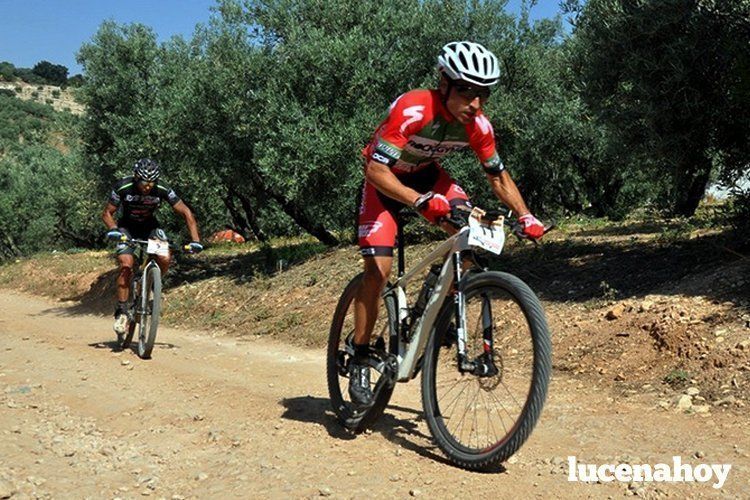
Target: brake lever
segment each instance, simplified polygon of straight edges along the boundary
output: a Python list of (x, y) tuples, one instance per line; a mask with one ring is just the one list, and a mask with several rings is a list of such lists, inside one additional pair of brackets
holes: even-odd
[[(508, 221), (509, 226), (510, 225), (512, 233), (520, 240), (528, 240), (535, 244), (534, 245), (538, 247), (540, 243), (541, 238), (537, 239), (534, 239), (524, 234), (521, 226), (518, 222), (512, 221)], [(549, 232), (557, 228), (557, 225), (555, 221), (552, 221), (549, 225), (544, 228), (543, 236)]]

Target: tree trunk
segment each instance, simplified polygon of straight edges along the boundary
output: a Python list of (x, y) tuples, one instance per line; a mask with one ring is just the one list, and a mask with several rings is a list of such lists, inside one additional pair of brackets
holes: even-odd
[(72, 241), (77, 247), (91, 249), (96, 248), (98, 242), (96, 237), (91, 236), (87, 237), (81, 236), (68, 228), (65, 219), (65, 213), (58, 213), (57, 216), (58, 220), (56, 227), (59, 235)]
[(266, 191), (281, 207), (284, 212), (288, 215), (302, 228), (327, 246), (335, 246), (339, 244), (339, 240), (321, 224), (317, 222), (313, 222), (301, 208), (285, 199), (278, 194), (270, 191)]
[(256, 214), (252, 206), (250, 199), (245, 195), (237, 191), (233, 190), (236, 197), (239, 199), (247, 218), (248, 224), (258, 240), (262, 242), (267, 242), (268, 238), (262, 230), (259, 225)]
[(22, 255), (22, 254), (11, 237), (1, 232), (0, 233), (0, 250), (2, 253), (2, 255), (9, 259), (17, 257)]
[(246, 219), (234, 204), (233, 197), (233, 191), (231, 188), (228, 193), (223, 197), (223, 201), (228, 211), (233, 223), (233, 229), (238, 232), (248, 241), (253, 235), (252, 231)]
[(699, 164), (694, 164), (687, 168), (680, 170), (686, 173), (680, 175), (678, 174), (673, 184), (674, 194), (674, 200), (673, 211), (675, 215), (690, 217), (694, 215), (697, 208), (705, 193), (706, 188), (709, 181), (711, 170), (711, 164), (709, 160), (705, 159), (701, 159)]
[(339, 244), (338, 239), (320, 223), (312, 221), (304, 211), (303, 209), (288, 200), (280, 194), (273, 191), (268, 186), (258, 174), (251, 169), (248, 169), (249, 177), (254, 187), (258, 192), (265, 193), (277, 202), (284, 212), (292, 218), (300, 227), (323, 243), (328, 246), (335, 246)]

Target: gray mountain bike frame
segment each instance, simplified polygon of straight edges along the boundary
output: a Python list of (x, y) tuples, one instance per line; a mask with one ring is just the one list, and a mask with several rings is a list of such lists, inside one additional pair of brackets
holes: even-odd
[[(395, 300), (398, 324), (394, 325), (398, 341), (398, 369), (396, 378), (397, 382), (405, 382), (415, 378), (419, 359), (424, 352), (439, 313), (454, 283), (458, 284), (462, 276), (462, 265), (461, 252), (470, 249), (469, 238), (470, 227), (466, 225), (448, 238), (409, 271), (400, 276), (393, 284), (386, 288), (383, 294), (384, 298), (391, 297)], [(412, 326), (409, 341), (405, 342), (401, 334), (401, 324), (410, 315), (405, 290), (410, 281), (438, 259), (443, 259), (442, 268), (430, 297), (421, 316), (415, 319), (416, 324)], [(457, 285), (454, 299), (455, 309), (454, 313), (458, 319), (457, 324), (457, 336), (459, 369), (463, 371), (471, 371), (474, 364), (466, 359), (466, 331), (465, 298), (461, 287)], [(403, 271), (403, 252), (400, 252), (399, 272)], [(498, 230), (502, 232), (502, 218)], [(491, 319), (483, 318), (485, 322)]]

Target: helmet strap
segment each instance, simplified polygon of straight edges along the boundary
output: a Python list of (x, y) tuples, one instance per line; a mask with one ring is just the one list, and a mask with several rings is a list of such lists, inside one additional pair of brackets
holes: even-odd
[(453, 114), (448, 107), (447, 103), (451, 92), (454, 86), (454, 80), (449, 77), (441, 72), (442, 76), (444, 77), (447, 82), (445, 94), (441, 96), (442, 98), (442, 102), (443, 106), (448, 113), (455, 119), (458, 119)]

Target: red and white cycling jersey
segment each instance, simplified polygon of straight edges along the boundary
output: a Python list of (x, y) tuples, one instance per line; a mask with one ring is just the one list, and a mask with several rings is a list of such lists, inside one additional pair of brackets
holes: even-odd
[(388, 117), (384, 120), (375, 132), (373, 139), (363, 151), (365, 157), (387, 165), (397, 174), (411, 173), (422, 169), (451, 152), (471, 147), (486, 171), (497, 174), (505, 168), (497, 154), (493, 130), (490, 121), (479, 111), (470, 123), (462, 124), (451, 115), (444, 106), (439, 91), (418, 89), (403, 94), (391, 105)]

